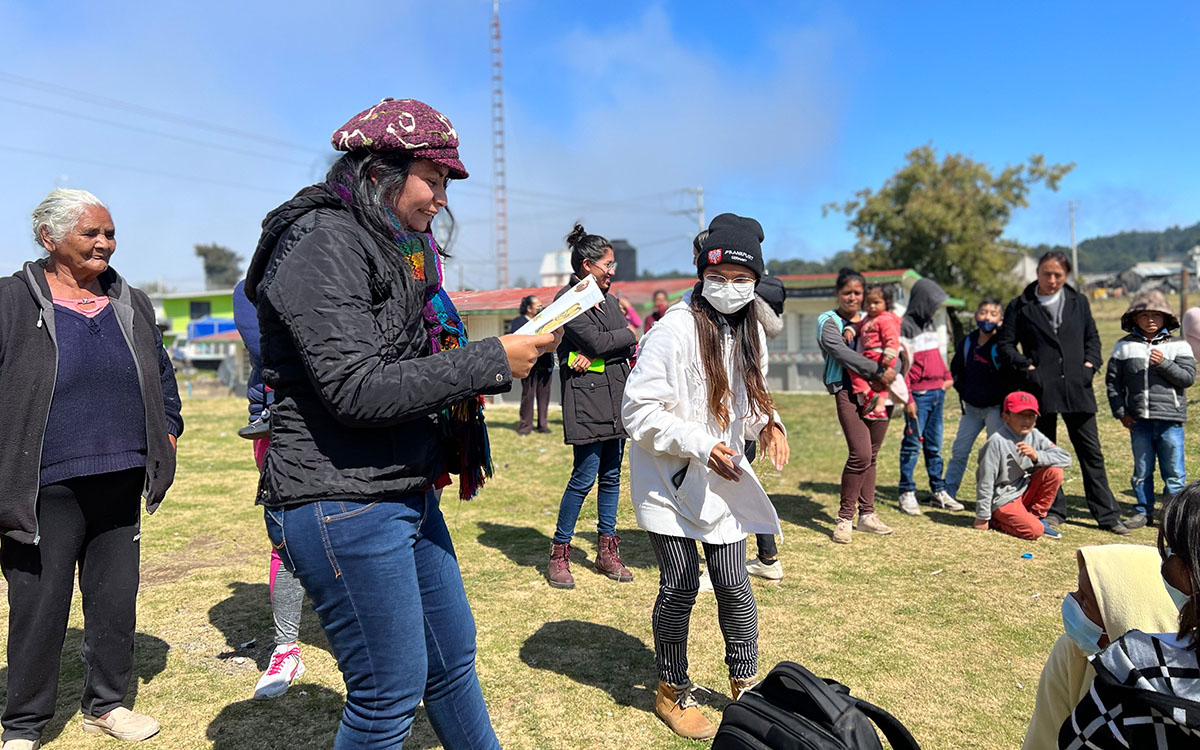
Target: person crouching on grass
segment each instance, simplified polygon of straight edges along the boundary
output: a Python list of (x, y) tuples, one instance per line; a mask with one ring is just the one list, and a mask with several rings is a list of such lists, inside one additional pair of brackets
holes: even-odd
[(700, 281), (687, 306), (674, 306), (643, 339), (638, 362), (626, 383), (621, 414), (632, 444), (629, 453), (631, 493), (638, 525), (648, 531), (660, 570), (660, 585), (652, 616), (658, 679), (655, 713), (678, 735), (693, 739), (711, 738), (717, 729), (698, 709), (688, 675), (687, 642), (689, 623), (699, 586), (696, 541), (701, 542), (716, 597), (733, 699), (756, 681), (758, 628), (756, 607), (745, 564), (747, 533), (778, 533), (778, 518), (743, 455), (745, 438), (756, 438), (777, 469), (783, 467), (789, 456), (787, 439), (766, 386), (767, 342), (754, 305), (755, 287), (764, 272), (761, 250), (762, 228), (754, 219), (722, 214), (713, 220), (696, 262)]
[(1156, 457), (1168, 496), (1176, 494), (1186, 485), (1184, 435), (1187, 407), (1186, 389), (1194, 383), (1196, 364), (1191, 348), (1185, 341), (1172, 337), (1170, 331), (1178, 328), (1178, 322), (1161, 291), (1151, 290), (1138, 296), (1121, 318), (1121, 327), (1130, 334), (1116, 342), (1106, 368), (1106, 392), (1113, 415), (1130, 431), (1133, 457), (1132, 487), (1136, 498), (1134, 514), (1123, 522), (1130, 530), (1144, 527), (1152, 519), (1155, 501), (1153, 473)]
[(1052, 442), (1034, 427), (1040, 414), (1037, 399), (1030, 393), (1018, 391), (1008, 395), (1003, 402), (1002, 410), (1003, 427), (989, 437), (979, 452), (977, 464), (977, 506), (974, 527), (981, 530), (992, 528), (1022, 539), (1035, 540), (1043, 536), (1052, 539), (1061, 539), (1061, 533), (1045, 522), (1045, 517), (1063, 481), (1063, 469), (1071, 464), (1070, 455)]

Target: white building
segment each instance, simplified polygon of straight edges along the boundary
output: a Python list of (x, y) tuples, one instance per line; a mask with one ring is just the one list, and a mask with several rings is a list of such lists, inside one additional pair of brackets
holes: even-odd
[(540, 283), (542, 287), (551, 287), (560, 288), (568, 284), (574, 271), (571, 266), (571, 251), (566, 248), (544, 254), (540, 267)]

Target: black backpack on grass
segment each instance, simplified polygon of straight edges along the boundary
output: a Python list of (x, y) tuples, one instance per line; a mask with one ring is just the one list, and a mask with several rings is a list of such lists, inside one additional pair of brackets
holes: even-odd
[(727, 706), (711, 750), (883, 750), (871, 721), (880, 728), (893, 750), (920, 750), (919, 745), (900, 721), (882, 708), (850, 695), (847, 687), (835, 681), (820, 678), (798, 664), (784, 661), (777, 665), (762, 682)]

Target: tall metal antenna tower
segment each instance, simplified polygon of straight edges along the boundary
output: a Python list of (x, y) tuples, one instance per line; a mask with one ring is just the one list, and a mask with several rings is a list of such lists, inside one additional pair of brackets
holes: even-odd
[(492, 82), (491, 103), (493, 168), (493, 229), (495, 246), (498, 289), (509, 287), (508, 264), (506, 176), (502, 76), (501, 32), (499, 13), (499, 0), (493, 0), (493, 14), (490, 27), (491, 51), (491, 76)]

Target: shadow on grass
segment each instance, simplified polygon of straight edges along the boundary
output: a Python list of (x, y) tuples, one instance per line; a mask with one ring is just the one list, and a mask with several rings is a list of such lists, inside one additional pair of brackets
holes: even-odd
[[(487, 522), (479, 522), (481, 532), (477, 539), (480, 544), (500, 551), (515, 564), (544, 572), (549, 559), (552, 540), (550, 536), (534, 528)], [(626, 537), (622, 537), (621, 556), (626, 567), (633, 569), (644, 569), (654, 567), (656, 563), (647, 535), (643, 533), (631, 533)], [(594, 568), (594, 558), (590, 558), (584, 549), (573, 545), (571, 559), (574, 575), (586, 570), (601, 576)], [(594, 532), (576, 533), (576, 538), (586, 540), (593, 551), (598, 548), (598, 535)]]
[(283, 697), (267, 702), (244, 700), (226, 705), (207, 727), (206, 736), (213, 744), (214, 750), (242, 750), (259, 747), (332, 747), (341, 716), (344, 699), (341, 694), (322, 686), (299, 681)]
[[(563, 620), (546, 623), (523, 643), (519, 653), (523, 662), (532, 668), (546, 670), (565, 676), (581, 684), (607, 692), (617, 704), (653, 713), (657, 684), (654, 654), (640, 639), (610, 626), (576, 620)], [(729, 700), (717, 692), (697, 691), (697, 701), (721, 710)]]
[[(260, 671), (267, 669), (274, 646), (274, 628), (268, 583), (249, 583), (237, 581), (228, 584), (232, 594), (209, 609), (209, 622), (223, 633), (228, 647), (227, 651), (217, 654), (217, 658), (225, 660), (240, 657), (252, 658)], [(306, 597), (302, 604), (300, 616), (300, 641), (329, 651), (328, 642)], [(242, 648), (241, 644), (254, 641), (253, 646)]]
[[(65, 658), (61, 659), (59, 669), (59, 684), (54, 716), (42, 733), (42, 744), (47, 744), (59, 736), (68, 722), (80, 708), (82, 694), (84, 665), (79, 657), (84, 630), (72, 627), (67, 629), (62, 652)], [(133, 675), (126, 698), (122, 703), (127, 707), (134, 707), (140, 682), (150, 683), (153, 678), (165, 670), (169, 645), (161, 639), (139, 631), (134, 638), (134, 660)], [(0, 672), (0, 702), (7, 704), (7, 689), (9, 669), (6, 665)], [(157, 716), (164, 724), (170, 717)]]
[[(832, 532), (836, 520), (829, 512), (826, 506), (813, 500), (810, 495), (772, 494), (771, 499), (775, 506), (777, 514), (781, 520), (826, 535)], [(840, 486), (834, 483), (814, 482), (801, 482), (798, 489), (815, 494), (831, 494), (836, 500), (840, 495)]]

